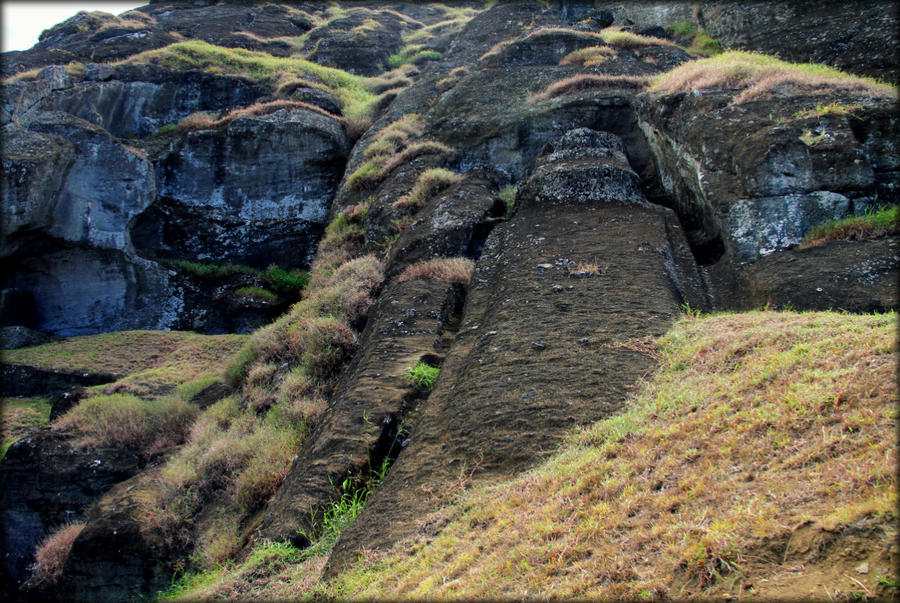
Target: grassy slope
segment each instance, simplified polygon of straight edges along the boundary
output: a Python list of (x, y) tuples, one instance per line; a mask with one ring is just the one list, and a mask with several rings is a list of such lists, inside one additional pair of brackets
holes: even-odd
[[(656, 344), (661, 366), (625, 412), (573, 435), (553, 458), (514, 480), (470, 491), (423, 523), (419, 535), (386, 553), (364, 555), (360, 563), (328, 585), (317, 581), (326, 559), (277, 544), (265, 544), (243, 562), (185, 579), (173, 595), (187, 600), (216, 597), (461, 598), (581, 597), (622, 598), (746, 595), (762, 597), (818, 597), (885, 592), (884, 585), (897, 582), (896, 567), (880, 553), (896, 534), (897, 315), (753, 312), (700, 318), (687, 316)], [(813, 533), (818, 538), (806, 558), (798, 542)], [(852, 571), (863, 558), (872, 564), (867, 575)], [(827, 552), (852, 550), (852, 555), (837, 560)], [(852, 543), (848, 533), (869, 531)]]
[[(744, 594), (763, 593), (762, 579), (781, 572), (780, 556), (769, 563), (759, 562), (791, 536), (792, 528), (811, 520), (827, 530), (838, 530), (868, 516), (896, 522), (896, 315), (859, 316), (830, 313), (755, 313), (684, 319), (658, 343), (662, 367), (626, 412), (573, 436), (553, 459), (511, 482), (475, 490), (425, 524), (419, 538), (401, 544), (383, 558), (371, 554), (363, 564), (339, 577), (333, 587), (335, 594), (356, 597), (629, 597), (700, 594), (750, 575), (759, 587)], [(859, 585), (842, 576), (827, 585), (830, 591), (863, 592)], [(873, 571), (854, 575), (874, 592), (879, 583)], [(791, 575), (797, 584), (810, 565)], [(804, 592), (768, 593), (801, 596)]]
[(12, 350), (3, 350), (3, 362), (29, 365), (48, 370), (57, 370), (71, 372), (88, 372), (124, 376), (161, 367), (179, 359), (194, 362), (199, 358), (210, 359), (210, 355), (219, 360), (223, 351), (226, 356), (240, 346), (246, 337), (239, 335), (225, 335), (209, 336), (188, 332), (166, 331), (145, 331), (138, 330), (105, 333), (94, 335), (69, 338), (37, 346)]
[[(3, 362), (28, 365), (47, 370), (102, 373), (122, 377), (115, 382), (90, 388), (93, 395), (121, 393), (153, 398), (157, 395), (177, 388), (182, 398), (188, 398), (217, 378), (221, 365), (237, 351), (246, 339), (245, 335), (224, 335), (210, 336), (187, 332), (141, 331), (124, 331), (70, 338), (32, 347), (3, 351)], [(0, 402), (3, 419), (2, 457), (9, 445), (49, 421), (50, 405), (47, 398), (32, 398), (26, 399), (4, 398)]]

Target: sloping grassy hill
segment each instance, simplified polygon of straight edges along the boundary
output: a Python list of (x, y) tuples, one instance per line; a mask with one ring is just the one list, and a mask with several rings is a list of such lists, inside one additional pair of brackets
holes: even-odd
[(493, 598), (556, 597), (645, 598), (698, 596), (815, 597), (897, 595), (897, 548), (895, 544), (897, 493), (897, 365), (896, 314), (862, 316), (834, 313), (755, 312), (701, 317), (686, 315), (666, 336), (644, 348), (659, 358), (660, 367), (625, 412), (573, 435), (552, 459), (513, 481), (468, 491), (423, 524), (417, 536), (385, 553), (366, 553), (359, 564), (329, 584), (316, 582), (327, 551), (306, 553), (279, 544), (263, 546), (242, 563), (187, 580), (179, 594), (194, 597), (301, 597), (315, 594), (354, 598)]

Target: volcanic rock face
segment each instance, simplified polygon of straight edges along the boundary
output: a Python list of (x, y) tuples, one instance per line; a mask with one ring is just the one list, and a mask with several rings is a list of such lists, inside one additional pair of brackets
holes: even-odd
[[(204, 78), (183, 87), (177, 76), (166, 84), (140, 82), (84, 83), (60, 96), (47, 93), (41, 101), (28, 107), (15, 98), (7, 110), (15, 121), (7, 125), (9, 150), (4, 157), (3, 208), (4, 287), (29, 291), (34, 298), (39, 330), (64, 335), (135, 328), (221, 329), (220, 311), (212, 307), (204, 319), (183, 305), (192, 287), (156, 261), (162, 259), (244, 263), (263, 268), (273, 263), (289, 268), (307, 266), (328, 214), (328, 205), (342, 173), (348, 145), (342, 126), (334, 118), (303, 108), (235, 119), (222, 128), (188, 133), (172, 142), (152, 163), (143, 152), (118, 140), (97, 123), (117, 133), (142, 134), (160, 122), (160, 107), (170, 100), (169, 111), (176, 118), (190, 111), (258, 97), (245, 83), (230, 89), (227, 77), (219, 89)], [(66, 108), (90, 118), (94, 124), (60, 111), (36, 111), (36, 106)], [(231, 93), (221, 98), (215, 90), (227, 88)]]
[[(306, 545), (346, 478), (396, 460), (363, 514), (341, 537), (328, 564), (329, 575), (347, 566), (361, 548), (385, 548), (413, 532), (418, 522), (466, 482), (487, 482), (525, 470), (554, 449), (570, 430), (618, 412), (639, 379), (655, 366), (646, 344), (667, 330), (682, 308), (721, 310), (766, 306), (876, 312), (896, 308), (899, 255), (895, 236), (869, 241), (835, 241), (803, 250), (796, 245), (816, 225), (898, 201), (900, 123), (893, 101), (811, 89), (736, 102), (736, 91), (723, 84), (677, 93), (646, 92), (649, 79), (697, 58), (662, 38), (665, 25), (686, 21), (705, 27), (725, 42), (849, 66), (892, 19), (886, 2), (834, 5), (826, 17), (810, 17), (789, 3), (764, 4), (619, 2), (598, 10), (591, 1), (501, 2), (462, 24), (435, 5), (334, 6), (243, 3), (155, 3), (120, 18), (84, 13), (46, 32), (36, 50), (8, 56), (3, 69), (45, 68), (34, 79), (8, 83), (0, 109), (4, 138), (0, 253), (4, 323), (61, 335), (139, 328), (250, 331), (275, 318), (290, 302), (238, 301), (228, 292), (257, 284), (246, 271), (215, 283), (190, 275), (179, 261), (307, 268), (330, 218), (363, 214), (357, 245), (384, 260), (386, 280), (362, 327), (359, 347), (279, 488), (233, 531), (249, 546), (266, 538)], [(189, 539), (174, 544), (141, 522), (141, 506), (158, 486), (159, 474), (123, 451), (77, 452), (57, 432), (45, 432), (13, 446), (3, 463), (1, 512), (9, 551), (4, 580), (21, 582), (35, 544), (66, 515), (88, 520), (65, 565), (65, 592), (81, 600), (119, 599), (164, 588), (191, 553)], [(101, 64), (183, 38), (314, 62), (373, 77), (425, 49), (424, 59), (364, 84), (385, 95), (372, 102), (374, 123), (353, 145), (344, 97), (318, 79), (275, 86), (270, 79), (173, 69), (163, 64)], [(463, 257), (476, 265), (471, 282), (402, 276), (423, 262)], [(430, 394), (403, 379), (406, 369), (421, 359), (442, 367)], [(635, 42), (605, 43), (601, 35), (610, 24), (654, 35)], [(447, 179), (411, 203), (409, 197), (429, 171)], [(859, 69), (897, 73), (881, 51)], [(594, 65), (580, 65), (570, 53), (591, 48), (604, 57)], [(222, 503), (211, 493), (196, 516), (198, 526)], [(28, 463), (48, 465), (49, 482), (36, 484)], [(51, 58), (98, 60), (71, 72)], [(374, 164), (384, 170), (368, 179), (353, 177)], [(788, 26), (806, 39), (788, 45)], [(203, 404), (232, 392), (218, 386)], [(25, 375), (23, 367), (9, 367), (4, 375)]]
[(348, 147), (344, 131), (334, 119), (309, 110), (282, 110), (265, 116), (236, 118), (221, 130), (203, 130), (190, 133), (161, 156), (157, 163), (160, 201), (136, 221), (132, 233), (136, 245), (148, 255), (219, 262), (224, 261), (264, 267), (271, 263), (292, 267), (308, 265), (316, 242), (328, 218), (329, 201), (341, 176)]

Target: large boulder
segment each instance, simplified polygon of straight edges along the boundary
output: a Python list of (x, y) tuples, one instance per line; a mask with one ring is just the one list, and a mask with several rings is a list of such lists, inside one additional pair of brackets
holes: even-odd
[(240, 117), (219, 128), (193, 131), (173, 143), (157, 162), (156, 169), (160, 198), (136, 220), (132, 233), (134, 243), (143, 253), (151, 256), (219, 262), (227, 261), (265, 267), (271, 263), (292, 267), (308, 265), (316, 243), (328, 219), (329, 204), (342, 174), (349, 147), (343, 127), (337, 120), (307, 109), (283, 109), (266, 115)]
[[(828, 115), (807, 118), (797, 115), (823, 102), (822, 97), (795, 95), (734, 104), (731, 91), (710, 90), (693, 94), (643, 94), (638, 102), (639, 125), (649, 142), (662, 184), (673, 200), (695, 250), (710, 264), (724, 255), (739, 262), (753, 261), (762, 256), (798, 244), (809, 229), (822, 223), (866, 210), (878, 198), (880, 203), (897, 203), (895, 190), (897, 150), (868, 138), (866, 122), (875, 118), (896, 130), (896, 122), (883, 117), (886, 101), (879, 101), (860, 109), (858, 116)], [(837, 97), (836, 101), (851, 104), (854, 100)]]

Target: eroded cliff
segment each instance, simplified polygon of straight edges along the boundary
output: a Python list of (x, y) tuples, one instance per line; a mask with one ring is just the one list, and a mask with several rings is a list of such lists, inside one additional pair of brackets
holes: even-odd
[[(354, 4), (156, 3), (118, 17), (83, 13), (45, 33), (36, 49), (3, 57), (7, 72), (37, 67), (4, 83), (3, 279), (5, 323), (62, 336), (143, 328), (253, 333), (223, 369), (221, 357), (235, 346), (211, 342), (201, 371), (143, 375), (137, 365), (78, 395), (98, 407), (123, 404), (116, 394), (170, 409), (186, 420), (169, 440), (142, 431), (113, 445), (85, 438), (84, 400), (58, 422), (12, 445), (2, 463), (6, 590), (93, 600), (153, 594), (170, 585), (173, 573), (208, 569), (281, 541), (316, 553), (327, 540), (325, 580), (341, 575), (362, 551), (386, 551), (416, 534), (462, 488), (501, 482), (543, 462), (573, 431), (624, 411), (640, 384), (657, 366), (654, 344), (684, 312), (778, 308), (886, 313), (897, 306), (898, 252), (895, 217), (882, 229), (810, 245), (810, 233), (837, 220), (896, 211), (900, 157), (895, 86), (836, 71), (733, 50), (709, 58), (711, 34), (727, 47), (776, 52), (795, 61), (815, 60), (895, 81), (891, 56), (866, 51), (897, 22), (888, 3), (829, 4), (813, 19), (787, 3), (748, 7), (728, 3), (564, 3)], [(83, 521), (53, 581), (35, 574), (21, 591), (35, 547), (64, 517)], [(328, 532), (335, 502), (372, 490), (365, 511), (342, 532)], [(12, 378), (51, 368), (23, 352), (8, 362)], [(441, 368), (432, 389), (403, 378), (417, 362)], [(798, 42), (759, 34), (770, 27), (817, 34)], [(73, 475), (72, 492), (47, 506), (46, 494)], [(30, 499), (12, 494), (35, 463)], [(309, 286), (298, 294), (299, 272), (310, 270)]]

